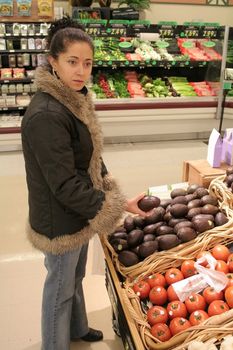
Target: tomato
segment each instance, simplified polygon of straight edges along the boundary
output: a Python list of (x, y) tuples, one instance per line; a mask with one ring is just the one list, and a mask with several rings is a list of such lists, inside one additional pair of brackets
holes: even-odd
[(183, 261), (183, 262), (181, 266), (181, 271), (183, 274), (184, 278), (187, 278), (196, 274), (196, 270), (194, 266), (195, 261), (193, 260), (187, 260)]
[(158, 324), (154, 324), (151, 329), (151, 334), (156, 338), (160, 340), (161, 342), (168, 341), (172, 336), (171, 332), (168, 326), (164, 323), (156, 323)]
[(165, 304), (167, 300), (167, 292), (165, 288), (161, 286), (154, 286), (150, 291), (149, 296), (150, 302), (151, 300), (152, 304), (161, 305)]
[(227, 263), (229, 271), (229, 272), (233, 272), (233, 253), (231, 253), (228, 258)]
[(149, 283), (146, 283), (148, 282), (141, 280), (143, 281), (139, 281), (134, 284), (133, 287), (134, 292), (138, 295), (140, 299), (144, 299), (148, 297), (149, 295), (149, 293), (151, 289)]
[(170, 269), (166, 271), (165, 276), (166, 281), (169, 286), (171, 284), (177, 282), (184, 279), (184, 277), (181, 271), (177, 268), (170, 268)]
[(217, 300), (223, 300), (223, 292), (221, 291), (219, 292), (215, 291), (215, 289), (211, 287), (206, 287), (208, 288), (205, 288), (202, 294), (205, 299), (205, 300), (209, 305), (212, 301)]
[(187, 309), (184, 303), (180, 301), (176, 300), (177, 301), (173, 301), (169, 303), (168, 302), (167, 309), (169, 318), (172, 319), (176, 317), (182, 317), (186, 318), (187, 314)]
[(172, 285), (171, 285), (167, 288), (167, 292), (168, 300), (170, 301), (179, 300), (179, 299), (176, 293), (175, 293), (174, 289)]
[(229, 268), (226, 262), (222, 260), (217, 260), (217, 263), (215, 267), (215, 270), (218, 271), (222, 272), (226, 274), (229, 272)]
[[(207, 251), (203, 251), (199, 253), (198, 252), (196, 259), (197, 260), (205, 256), (206, 255), (210, 254), (211, 256), (211, 253)], [(204, 262), (200, 263), (200, 265), (205, 266), (207, 266), (208, 263), (207, 260), (204, 260)]]
[(206, 302), (203, 296), (197, 293), (193, 293), (185, 300), (185, 304), (189, 313), (191, 314), (193, 311), (200, 310), (204, 310), (206, 306)]
[(211, 252), (213, 256), (216, 260), (222, 260), (226, 262), (227, 262), (228, 257), (230, 254), (230, 250), (225, 246), (221, 244), (217, 244), (212, 250), (212, 252)]
[(147, 278), (147, 281), (151, 287), (152, 289), (155, 286), (160, 286), (164, 287), (166, 286), (166, 282), (165, 278), (162, 274), (158, 273), (155, 273), (151, 275)]
[(169, 326), (171, 331), (172, 335), (174, 335), (191, 327), (191, 323), (186, 319), (182, 317), (177, 317), (173, 319), (172, 319)]
[(227, 303), (222, 300), (216, 300), (212, 302), (211, 303), (208, 308), (208, 315), (211, 316), (217, 315), (223, 313), (227, 311), (229, 311), (229, 307), (228, 307)]
[(233, 273), (229, 273), (225, 276), (228, 278), (228, 283), (225, 289), (230, 286), (233, 286)]
[(225, 299), (227, 303), (230, 308), (233, 308), (233, 286), (228, 287), (225, 291)]
[(204, 310), (197, 310), (193, 312), (192, 312), (189, 318), (189, 320), (192, 326), (198, 325), (203, 322), (210, 317), (209, 316)]
[(167, 310), (163, 307), (155, 305), (148, 309), (147, 314), (147, 318), (150, 325), (153, 325), (157, 323), (166, 323), (168, 319), (168, 315)]

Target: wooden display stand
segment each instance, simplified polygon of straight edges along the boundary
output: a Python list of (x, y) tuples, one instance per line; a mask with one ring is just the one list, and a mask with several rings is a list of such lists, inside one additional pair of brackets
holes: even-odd
[(184, 161), (183, 166), (183, 175), (182, 179), (184, 182), (188, 182), (190, 184), (198, 184), (208, 188), (210, 183), (213, 179), (217, 177), (225, 174), (225, 171), (229, 165), (225, 163), (221, 163), (221, 165), (219, 168), (215, 168), (211, 167), (207, 161), (208, 160), (200, 159), (202, 160)]

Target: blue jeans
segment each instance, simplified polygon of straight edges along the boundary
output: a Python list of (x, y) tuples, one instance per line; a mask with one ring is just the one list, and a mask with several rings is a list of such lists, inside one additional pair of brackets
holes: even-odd
[(89, 332), (88, 324), (82, 285), (82, 281), (85, 275), (87, 256), (88, 244), (76, 250), (61, 255), (45, 254), (45, 263), (48, 273), (44, 284), (42, 308), (42, 350), (70, 350), (70, 338), (80, 338)]

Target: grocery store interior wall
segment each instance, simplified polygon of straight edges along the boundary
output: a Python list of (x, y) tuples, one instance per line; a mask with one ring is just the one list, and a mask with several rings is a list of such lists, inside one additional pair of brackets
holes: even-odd
[[(196, 21), (213, 22), (217, 22), (223, 25), (228, 25), (233, 26), (233, 7), (221, 6), (201, 6), (197, 5), (163, 4), (159, 4), (151, 3), (150, 10), (143, 12), (142, 17), (149, 20), (153, 23), (164, 20), (169, 21), (177, 21), (179, 25), (186, 21)], [(55, 6), (63, 7), (65, 13), (69, 13), (69, 1), (55, 1)], [(112, 7), (117, 7), (117, 3), (112, 2)], [(98, 2), (94, 2), (93, 5), (97, 7), (99, 6)]]

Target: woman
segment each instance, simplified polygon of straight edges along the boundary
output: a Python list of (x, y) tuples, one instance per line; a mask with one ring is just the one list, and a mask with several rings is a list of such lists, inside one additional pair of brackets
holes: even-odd
[(102, 133), (96, 117), (90, 95), (85, 85), (91, 74), (94, 50), (92, 40), (77, 24), (67, 17), (52, 24), (48, 38), (48, 67), (41, 67), (37, 69), (36, 82), (38, 89), (27, 110), (22, 123), (22, 141), (27, 179), (29, 202), (29, 221), (28, 236), (33, 245), (45, 254), (45, 265), (48, 271), (44, 287), (42, 309), (42, 350), (68, 350), (70, 341), (80, 339), (88, 341), (97, 341), (103, 338), (102, 332), (88, 327), (82, 284), (86, 265), (88, 242), (95, 234), (106, 235), (113, 231), (124, 210), (145, 216), (136, 203), (144, 196), (144, 193), (130, 200), (126, 201), (114, 179), (109, 175), (101, 157), (102, 149)]

